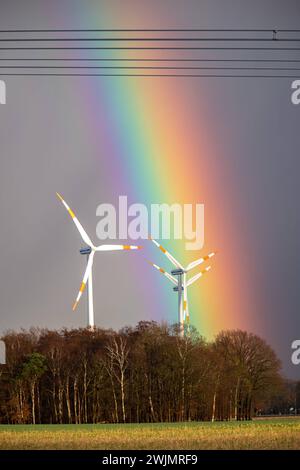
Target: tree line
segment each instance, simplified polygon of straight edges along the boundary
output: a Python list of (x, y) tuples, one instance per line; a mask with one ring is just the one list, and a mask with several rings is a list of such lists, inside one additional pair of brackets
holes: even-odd
[(154, 322), (140, 322), (135, 328), (127, 327), (118, 332), (98, 328), (94, 331), (79, 329), (54, 331), (37, 329), (19, 332), (9, 331), (2, 338), (6, 345), (8, 363), (0, 369), (0, 423), (95, 423), (170, 422), (196, 420), (249, 420), (278, 395), (283, 383), (280, 374), (280, 362), (271, 348), (264, 340), (253, 334), (238, 330), (220, 332), (213, 342), (208, 342), (193, 328), (182, 338), (178, 326), (159, 325)]

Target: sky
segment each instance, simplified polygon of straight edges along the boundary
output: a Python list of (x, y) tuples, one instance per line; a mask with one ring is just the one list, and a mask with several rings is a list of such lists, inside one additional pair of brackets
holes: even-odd
[[(71, 308), (85, 270), (85, 261), (79, 253), (82, 243), (74, 225), (55, 195), (56, 191), (62, 194), (92, 238), (96, 243), (97, 207), (100, 203), (116, 204), (120, 195), (127, 195), (130, 203), (203, 203), (205, 207), (205, 246), (200, 252), (186, 252), (183, 241), (160, 240), (184, 264), (212, 250), (218, 250), (210, 273), (190, 288), (189, 297), (192, 323), (210, 340), (223, 329), (245, 329), (261, 336), (274, 348), (283, 363), (283, 371), (288, 377), (299, 378), (300, 366), (291, 365), (291, 342), (300, 337), (299, 246), (300, 242), (299, 185), (300, 107), (291, 103), (291, 79), (91, 77), (3, 77), (6, 83), (7, 103), (0, 106), (0, 219), (1, 229), (0, 294), (0, 331), (36, 326), (45, 328), (80, 327), (86, 325), (86, 296), (74, 313)], [(287, 29), (298, 28), (300, 8), (298, 1), (217, 1), (135, 0), (115, 1), (0, 1), (0, 29), (125, 28), (220, 28)], [(171, 267), (161, 253), (145, 240), (143, 252), (97, 253), (94, 266), (94, 299), (97, 326), (120, 328), (144, 320), (176, 322), (177, 300), (168, 282), (145, 262), (149, 259), (167, 269)], [(20, 58), (24, 52), (0, 51), (0, 58)], [(67, 51), (58, 51), (56, 57), (72, 57)], [(51, 57), (40, 50), (34, 57)], [(292, 58), (300, 58), (296, 51)]]

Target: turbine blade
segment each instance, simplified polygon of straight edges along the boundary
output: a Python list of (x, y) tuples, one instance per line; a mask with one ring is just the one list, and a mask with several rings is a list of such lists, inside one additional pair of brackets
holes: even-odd
[(77, 218), (72, 210), (64, 200), (60, 194), (58, 193), (56, 193), (58, 198), (59, 198), (69, 213), (81, 236), (83, 240), (88, 246), (93, 247), (95, 247), (94, 246), (90, 238), (87, 234), (86, 232)]
[(184, 321), (188, 324), (188, 328), (189, 326), (190, 321), (189, 308), (188, 299), (186, 297), (186, 311)]
[(82, 282), (76, 299), (73, 305), (72, 311), (73, 310), (74, 311), (75, 310), (84, 291), (89, 277), (92, 269), (94, 255), (95, 253), (93, 250), (89, 256), (89, 257), (87, 265)]
[(191, 278), (189, 280), (187, 283), (187, 287), (189, 287), (191, 285), (206, 273), (211, 269), (211, 266), (206, 267), (203, 271), (202, 271)]
[(155, 264), (149, 261), (148, 261), (150, 265), (151, 265), (155, 268), (166, 277), (174, 284), (177, 286), (177, 282), (176, 278), (171, 275), (162, 268)]
[(185, 280), (184, 279), (183, 290), (183, 322), (185, 322), (187, 318), (188, 313), (188, 309), (187, 292), (187, 284)]
[(135, 250), (142, 249), (142, 246), (128, 245), (101, 245), (97, 247), (96, 246), (96, 251), (111, 251), (128, 250)]
[(211, 258), (217, 253), (215, 252), (211, 252), (211, 253), (188, 264), (187, 268), (186, 266), (186, 271), (189, 271), (194, 268), (200, 264), (201, 264)]
[(151, 240), (165, 255), (172, 263), (174, 266), (180, 269), (184, 270), (183, 266), (161, 245), (155, 240), (150, 236), (149, 235), (149, 240)]

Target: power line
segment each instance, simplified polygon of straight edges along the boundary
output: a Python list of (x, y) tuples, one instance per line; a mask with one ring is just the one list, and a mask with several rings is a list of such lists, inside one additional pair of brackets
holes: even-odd
[(300, 62), (300, 59), (214, 59), (192, 58), (30, 58), (0, 58), (0, 61), (29, 61), (33, 62), (38, 61), (71, 61), (75, 62), (90, 61), (114, 61), (143, 62), (247, 62), (262, 62), (271, 63), (269, 62), (281, 63)]
[(96, 28), (93, 29), (89, 28), (84, 29), (80, 28), (75, 29), (20, 29), (0, 30), (0, 33), (37, 33), (70, 32), (271, 32), (275, 31), (280, 32), (300, 32), (300, 30), (286, 30), (274, 28), (272, 29), (249, 29), (245, 28), (241, 29), (219, 29), (187, 28), (165, 28), (161, 29), (155, 28), (151, 29), (147, 28), (125, 28), (121, 29), (115, 28), (116, 29)]
[(153, 32), (221, 32), (251, 32), (255, 33), (260, 32), (272, 33), (275, 32), (279, 33), (283, 32), (288, 33), (296, 33), (300, 32), (300, 29), (285, 29), (271, 28), (267, 29), (247, 28), (218, 28), (220, 29), (212, 28), (160, 28), (121, 28), (76, 28), (68, 29), (16, 29), (0, 30), (0, 33), (55, 33), (84, 32)]
[[(278, 33), (300, 33), (300, 30), (273, 29), (153, 29), (28, 29), (0, 30), (0, 33), (48, 33), (93, 32), (104, 33), (131, 32), (153, 32), (164, 33), (168, 32), (201, 33), (206, 32), (217, 33), (247, 33), (248, 37), (187, 37), (166, 37), (159, 35), (155, 37), (108, 37), (61, 37), (48, 38), (28, 37), (0, 37), (0, 43), (57, 42), (104, 41), (141, 42), (180, 42), (182, 45), (133, 45), (119, 46), (103, 45), (49, 46), (33, 45), (21, 46), (16, 45), (0, 47), (0, 51), (66, 51), (70, 50), (87, 51), (95, 51), (99, 50), (110, 51), (155, 51), (247, 51), (299, 51), (300, 47), (278, 47), (278, 42), (299, 42), (300, 38), (285, 37), (279, 38)], [(277, 72), (296, 71), (300, 69), (291, 65), (287, 67), (275, 67), (274, 64), (294, 64), (299, 63), (300, 59), (287, 59), (229, 58), (225, 59), (172, 57), (162, 58), (129, 57), (93, 58), (84, 57), (74, 58), (49, 57), (37, 58), (23, 57), (25, 58), (0, 57), (1, 62), (14, 62), (18, 65), (0, 65), (0, 69), (55, 70), (72, 69), (72, 73), (49, 74), (43, 73), (39, 74), (31, 72), (25, 75), (38, 76), (138, 76), (211, 76), (221, 76), (221, 74), (212, 74), (208, 75), (192, 74), (185, 75), (179, 74), (117, 74), (73, 73), (77, 70), (91, 70), (96, 69), (107, 70), (180, 70), (191, 71), (195, 70), (250, 71), (256, 72), (261, 71)], [(238, 47), (230, 45), (215, 46), (191, 45), (183, 44), (188, 41), (188, 42), (239, 42)], [(254, 41), (264, 43), (265, 41), (274, 42), (272, 46), (255, 45), (247, 46), (241, 43)], [(249, 37), (250, 33), (271, 33), (272, 37), (265, 38)], [(205, 63), (201, 66), (191, 66), (167, 65), (177, 63)], [(99, 62), (100, 65), (76, 65), (76, 62)], [(276, 75), (267, 75), (266, 78), (295, 78), (290, 76)], [(72, 65), (49, 65), (55, 61), (72, 63)], [(113, 62), (118, 65), (101, 65), (102, 62)], [(44, 60), (47, 65), (31, 65)], [(273, 65), (269, 67), (259, 67), (258, 64), (269, 64)], [(239, 75), (237, 77), (254, 77), (259, 75)], [(234, 64), (254, 64), (250, 66), (234, 66)], [(217, 62), (231, 65), (216, 66)], [(131, 65), (123, 66), (121, 62), (126, 62)], [(157, 61), (166, 65), (154, 65)], [(134, 64), (140, 62), (146, 65)], [(18, 75), (10, 73), (11, 77)], [(258, 77), (264, 78), (265, 74)], [(235, 75), (224, 75), (227, 77)], [(214, 63), (212, 67), (208, 65)], [(30, 62), (30, 65), (24, 64)]]
[(247, 47), (242, 46), (240, 47), (211, 47), (189, 46), (125, 46), (127, 47), (119, 46), (74, 46), (55, 46), (51, 47), (33, 46), (17, 47), (13, 46), (11, 47), (0, 47), (0, 50), (6, 51), (13, 50), (253, 50), (268, 51), (272, 50), (283, 51), (299, 51), (300, 49), (299, 47), (263, 47), (259, 46)]
[(51, 77), (49, 76), (58, 77), (122, 77), (160, 77), (195, 78), (200, 77), (205, 78), (277, 78), (281, 78), (294, 79), (300, 77), (297, 75), (237, 75), (209, 74), (96, 74), (82, 73), (78, 74), (70, 73), (11, 73), (1, 73), (0, 76), (9, 76), (13, 77), (20, 76), (39, 76)]
[(161, 41), (166, 42), (181, 41), (179, 42), (192, 41), (207, 41), (205, 42), (218, 41), (223, 42), (227, 41), (231, 42), (234, 41), (243, 42), (247, 41), (254, 42), (263, 42), (268, 41), (275, 42), (273, 41), (280, 42), (284, 41), (291, 42), (299, 42), (300, 38), (233, 38), (210, 38), (176, 37), (154, 37), (150, 38), (148, 37), (130, 38), (126, 37), (118, 38), (113, 37), (111, 38), (95, 38), (97, 37), (89, 38), (77, 38), (71, 37), (73, 38), (0, 38), (0, 42), (72, 42), (91, 41), (89, 42), (98, 41), (106, 41), (110, 42), (117, 41), (122, 41), (127, 42), (131, 41), (135, 42), (137, 41), (144, 42), (148, 41), (152, 42), (156, 42)]
[(277, 29), (276, 31), (280, 33), (281, 32), (295, 33), (300, 32), (300, 30), (298, 29)]
[(285, 71), (296, 71), (300, 70), (300, 68), (294, 67), (230, 67), (226, 66), (222, 67), (206, 66), (144, 66), (75, 66), (44, 66), (18, 65), (10, 66), (12, 65), (4, 66), (0, 65), (0, 69), (54, 69), (118, 69), (133, 70), (137, 69), (166, 70), (244, 70)]

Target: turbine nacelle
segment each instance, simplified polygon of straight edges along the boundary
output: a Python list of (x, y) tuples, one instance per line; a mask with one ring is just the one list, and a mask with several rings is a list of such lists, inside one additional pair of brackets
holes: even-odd
[(92, 250), (92, 248), (90, 247), (84, 247), (80, 249), (80, 254), (84, 255), (88, 255), (91, 254)]
[(178, 276), (182, 275), (187, 272), (186, 270), (182, 269), (175, 269), (177, 270), (172, 270), (171, 273), (173, 276)]
[[(173, 287), (173, 291), (178, 292), (179, 291), (179, 287), (177, 286), (175, 287)], [(180, 288), (181, 292), (183, 289), (183, 285), (181, 285), (181, 290)]]

